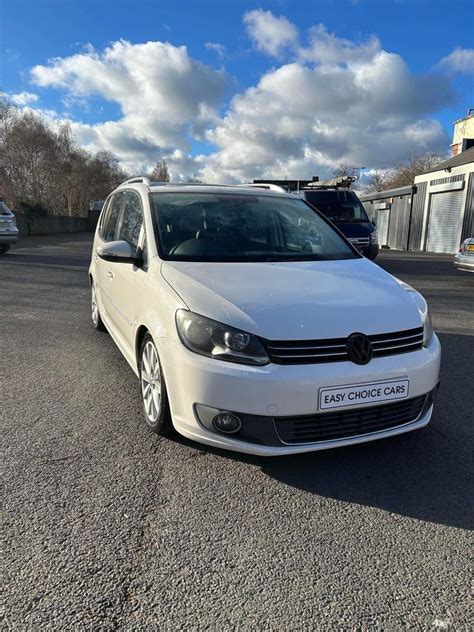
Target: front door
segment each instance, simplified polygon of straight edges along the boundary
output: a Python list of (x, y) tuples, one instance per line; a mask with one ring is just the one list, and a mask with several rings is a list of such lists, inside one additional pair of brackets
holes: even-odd
[[(142, 289), (146, 280), (147, 268), (145, 259), (144, 265), (139, 267), (129, 263), (108, 263), (109, 271), (112, 276), (112, 281), (109, 286), (110, 296), (110, 302), (115, 312), (114, 322), (120, 337), (129, 352), (133, 354), (134, 346), (134, 337), (136, 316), (138, 311), (142, 295)], [(133, 191), (126, 191), (122, 193), (124, 197), (124, 203), (118, 227), (116, 239), (125, 241), (130, 245), (133, 256), (142, 252), (146, 258), (146, 250), (143, 219), (143, 210), (140, 195)]]
[[(111, 301), (113, 274), (111, 268), (112, 264), (100, 258), (94, 253), (96, 264), (96, 290), (98, 294), (99, 304), (100, 310), (106, 321), (115, 327), (116, 314)], [(105, 216), (99, 227), (97, 245), (98, 249), (102, 244), (117, 240), (119, 224), (125, 200), (123, 191), (114, 195), (109, 203), (105, 212)]]

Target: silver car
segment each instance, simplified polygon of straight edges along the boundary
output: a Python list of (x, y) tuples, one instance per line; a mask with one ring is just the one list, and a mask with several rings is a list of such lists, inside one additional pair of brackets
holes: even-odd
[(472, 237), (467, 239), (463, 242), (459, 251), (454, 258), (454, 265), (460, 270), (470, 272), (474, 272), (474, 237)]
[(4, 201), (0, 201), (0, 255), (4, 255), (9, 250), (10, 246), (18, 241), (19, 233), (16, 223), (15, 217)]

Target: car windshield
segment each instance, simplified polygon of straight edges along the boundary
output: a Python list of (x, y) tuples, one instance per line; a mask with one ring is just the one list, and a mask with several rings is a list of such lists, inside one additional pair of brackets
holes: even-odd
[(11, 212), (4, 202), (0, 202), (0, 214), (5, 215), (11, 215)]
[(355, 194), (349, 191), (306, 191), (305, 198), (308, 202), (319, 210), (333, 222), (360, 223), (370, 222), (363, 206)]
[(253, 194), (176, 192), (178, 193), (152, 193), (151, 197), (161, 256), (165, 259), (192, 261), (265, 261), (324, 260), (352, 259), (359, 257), (342, 237), (321, 217), (300, 199), (291, 199), (284, 197)]

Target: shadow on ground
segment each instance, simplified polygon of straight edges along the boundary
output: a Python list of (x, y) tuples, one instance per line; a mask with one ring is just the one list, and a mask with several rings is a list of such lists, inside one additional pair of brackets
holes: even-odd
[(6, 263), (34, 265), (40, 265), (71, 266), (81, 268), (87, 268), (90, 262), (90, 258), (88, 259), (77, 257), (71, 257), (59, 255), (23, 254), (13, 252), (5, 256), (2, 261)]
[[(391, 438), (356, 446), (291, 456), (264, 458), (242, 455), (197, 445), (179, 436), (172, 438), (190, 449), (211, 452), (226, 458), (257, 465), (269, 476), (285, 484), (316, 495), (378, 508), (400, 515), (461, 528), (473, 528), (474, 484), (471, 463), (473, 414), (469, 394), (472, 388), (472, 370), (470, 370), (468, 348), (474, 353), (474, 336), (444, 334), (440, 337), (445, 348), (444, 366), (450, 366), (451, 376), (458, 384), (459, 401), (453, 399), (449, 391), (442, 387), (438, 394), (433, 417), (429, 426), (421, 430)], [(464, 354), (465, 360), (459, 359)]]
[(424, 277), (428, 278), (442, 274), (443, 277), (458, 277), (462, 273), (453, 266), (453, 256), (439, 255), (440, 256), (431, 255), (417, 256), (410, 253), (404, 253), (404, 257), (390, 253), (390, 255), (382, 255), (376, 259), (376, 263), (391, 274)]

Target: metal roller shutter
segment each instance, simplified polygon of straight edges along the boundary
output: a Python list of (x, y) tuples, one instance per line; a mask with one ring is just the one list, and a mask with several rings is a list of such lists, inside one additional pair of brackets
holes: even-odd
[(456, 253), (459, 247), (459, 239), (461, 227), (462, 215), (462, 208), (463, 190), (431, 194), (428, 231), (427, 238), (426, 250), (430, 252), (449, 253)]

